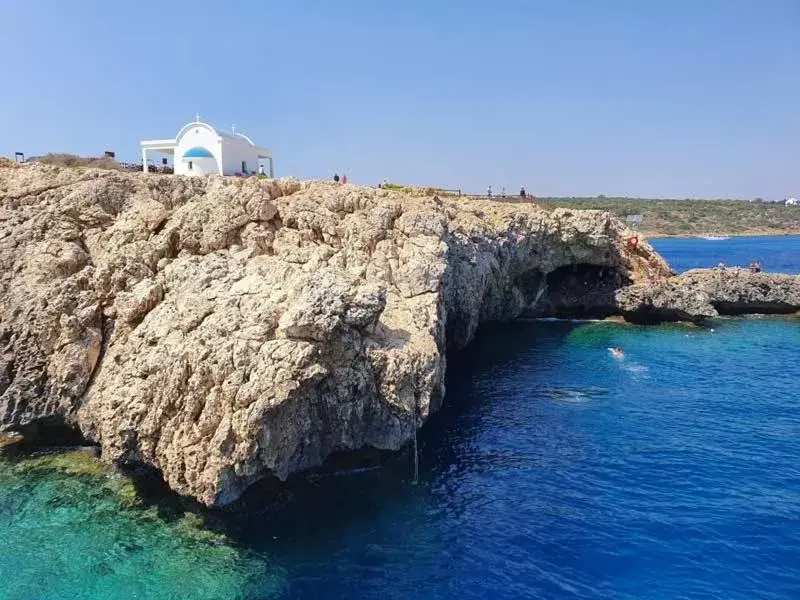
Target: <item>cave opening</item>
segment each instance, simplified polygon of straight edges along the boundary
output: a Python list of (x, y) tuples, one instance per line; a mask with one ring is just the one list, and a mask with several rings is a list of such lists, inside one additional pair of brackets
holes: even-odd
[(537, 301), (533, 302), (524, 316), (567, 318), (603, 318), (618, 312), (615, 299), (616, 291), (632, 282), (628, 277), (612, 267), (583, 263), (579, 263), (558, 268), (545, 275), (543, 288)]
[(14, 428), (14, 429), (23, 439), (22, 445), (27, 448), (71, 447), (86, 446), (96, 446), (83, 436), (76, 426), (69, 423), (60, 415), (49, 415)]

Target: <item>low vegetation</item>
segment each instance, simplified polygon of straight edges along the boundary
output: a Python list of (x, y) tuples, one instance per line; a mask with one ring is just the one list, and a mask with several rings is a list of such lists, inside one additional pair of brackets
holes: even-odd
[(26, 162), (38, 162), (52, 165), (68, 167), (91, 167), (104, 169), (121, 170), (123, 167), (112, 158), (106, 156), (102, 157), (82, 157), (77, 155), (64, 153), (49, 153), (42, 156), (36, 156), (28, 158)]
[(413, 186), (394, 183), (386, 183), (383, 188), (390, 190), (417, 196), (431, 196), (435, 195), (442, 196), (456, 196), (460, 195), (460, 190), (452, 189), (447, 189), (435, 187), (431, 187)]
[(712, 233), (743, 234), (800, 234), (800, 206), (789, 206), (779, 202), (728, 200), (660, 200), (637, 198), (609, 198), (600, 196), (589, 198), (537, 198), (536, 202), (545, 207), (563, 207), (579, 209), (597, 209), (609, 211), (624, 219), (629, 215), (642, 215), (642, 222), (636, 227), (648, 235), (678, 236), (685, 235), (700, 235)]
[[(783, 234), (800, 234), (800, 206), (787, 205), (782, 202), (766, 202), (759, 198), (753, 201), (713, 199), (658, 199), (598, 196), (594, 197), (533, 197), (521, 198), (516, 193), (503, 196), (495, 195), (492, 199), (505, 202), (532, 202), (548, 210), (559, 207), (578, 209), (592, 209), (609, 211), (624, 220), (630, 215), (641, 215), (641, 222), (628, 223), (634, 228), (649, 236), (695, 236), (711, 234), (745, 235), (750, 234), (778, 235)], [(415, 195), (459, 195), (458, 191), (432, 187), (419, 187), (390, 183), (385, 188)]]

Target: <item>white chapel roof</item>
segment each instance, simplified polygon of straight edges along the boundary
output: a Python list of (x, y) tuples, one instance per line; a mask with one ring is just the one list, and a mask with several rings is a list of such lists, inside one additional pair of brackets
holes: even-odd
[(215, 127), (209, 123), (198, 121), (194, 121), (187, 124), (183, 127), (181, 129), (176, 136), (176, 140), (180, 138), (185, 132), (193, 127), (201, 126), (209, 129), (219, 136), (226, 139), (236, 141), (241, 141), (243, 140), (252, 146), (256, 146), (251, 139), (245, 135), (240, 133), (229, 132)]
[(215, 127), (209, 123), (196, 120), (183, 126), (176, 135), (174, 139), (144, 140), (140, 142), (140, 146), (145, 150), (153, 150), (171, 153), (178, 144), (181, 137), (189, 130), (194, 127), (204, 127), (220, 137), (232, 141), (243, 141), (253, 148), (259, 157), (272, 157), (270, 150), (256, 145), (246, 134), (230, 132)]

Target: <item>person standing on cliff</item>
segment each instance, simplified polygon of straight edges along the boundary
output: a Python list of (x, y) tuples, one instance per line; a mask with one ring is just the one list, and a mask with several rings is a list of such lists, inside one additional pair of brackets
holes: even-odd
[(338, 173), (335, 173), (333, 179), (334, 183), (336, 183), (338, 184), (340, 180)]
[(505, 185), (502, 185), (501, 187), (501, 191), (500, 193), (501, 197), (505, 198), (506, 194), (506, 189)]
[(342, 184), (345, 185), (347, 184), (347, 176), (345, 173), (342, 177)]
[(490, 199), (492, 196), (492, 187), (490, 184), (487, 188), (487, 195)]
[(524, 199), (526, 196), (526, 191), (523, 185), (520, 188), (519, 196)]

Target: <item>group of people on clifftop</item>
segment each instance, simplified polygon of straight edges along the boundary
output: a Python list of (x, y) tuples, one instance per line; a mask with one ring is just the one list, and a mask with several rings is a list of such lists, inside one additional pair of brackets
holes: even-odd
[[(337, 171), (333, 176), (334, 183), (339, 184), (346, 185), (348, 181), (347, 175), (342, 175), (341, 178)], [(521, 199), (529, 198), (533, 199), (533, 196), (529, 195), (524, 186), (525, 185), (521, 185), (518, 194)], [(494, 197), (492, 184), (487, 187), (486, 195), (489, 199)], [(378, 186), (379, 189), (388, 189), (389, 185), (388, 181), (385, 178)], [(507, 197), (505, 185), (502, 185), (499, 197), (503, 198)]]
[[(520, 186), (519, 197), (522, 198), (526, 198), (528, 195), (526, 191), (524, 186)], [(491, 183), (487, 188), (486, 196), (492, 199), (493, 195), (493, 189)], [(506, 197), (506, 188), (503, 184), (500, 191), (500, 197)]]

